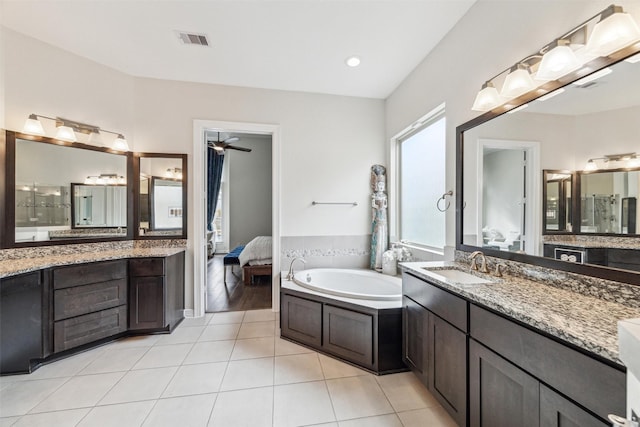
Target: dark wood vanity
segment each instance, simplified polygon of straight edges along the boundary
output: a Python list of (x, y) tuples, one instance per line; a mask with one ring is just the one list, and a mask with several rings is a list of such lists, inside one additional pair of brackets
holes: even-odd
[(183, 320), (184, 300), (184, 250), (172, 250), (169, 255), (145, 258), (127, 258), (45, 268), (27, 273), (0, 279), (0, 374), (30, 372), (42, 363), (130, 334), (145, 333), (170, 332)]

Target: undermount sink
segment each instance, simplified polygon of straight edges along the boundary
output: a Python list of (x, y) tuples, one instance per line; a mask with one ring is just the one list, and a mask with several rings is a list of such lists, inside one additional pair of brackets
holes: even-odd
[(429, 275), (430, 275), (437, 279), (447, 282), (452, 282), (460, 284), (481, 284), (494, 283), (490, 280), (488, 280), (460, 270), (451, 268), (452, 269), (431, 269), (425, 268)]

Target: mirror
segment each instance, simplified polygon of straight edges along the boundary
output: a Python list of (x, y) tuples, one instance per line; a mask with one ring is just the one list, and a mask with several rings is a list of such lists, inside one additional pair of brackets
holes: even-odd
[(580, 183), (580, 232), (587, 233), (637, 234), (638, 219), (637, 202), (639, 194), (640, 178), (640, 171), (601, 171), (594, 173), (579, 173)]
[(137, 165), (139, 169), (139, 194), (137, 211), (138, 219), (138, 235), (142, 237), (149, 237), (186, 236), (186, 155), (179, 155), (142, 153), (137, 155), (138, 159)]
[[(126, 182), (128, 157), (126, 153), (80, 144), (67, 143), (49, 138), (26, 135), (7, 131), (6, 136), (7, 163), (5, 201), (14, 207), (13, 212), (6, 212), (2, 247), (27, 246), (40, 243), (63, 242), (79, 239), (127, 238), (127, 220), (128, 210)], [(116, 180), (118, 185), (106, 185), (109, 180)], [(93, 180), (94, 185), (85, 185)]]
[(572, 222), (572, 199), (573, 175), (570, 171), (543, 170), (543, 207), (542, 211), (543, 229), (543, 233), (549, 233), (572, 232), (573, 227)]
[[(608, 66), (610, 73), (581, 86), (568, 84), (555, 96), (542, 100), (533, 100), (537, 93), (521, 97), (529, 100), (527, 107), (509, 114), (502, 114), (502, 107), (457, 127), (457, 248), (464, 251), (485, 250), (489, 255), (606, 278), (621, 277), (628, 283), (640, 283), (640, 274), (614, 271), (584, 257), (585, 266), (544, 258), (549, 242), (571, 246), (600, 246), (609, 251), (614, 249), (637, 250), (639, 233), (637, 226), (637, 181), (634, 163), (640, 156), (638, 118), (640, 114), (640, 62), (618, 59), (598, 58), (598, 67)], [(571, 180), (572, 171), (582, 171), (590, 159), (595, 159), (599, 170), (595, 173), (579, 173)], [(593, 194), (614, 196), (607, 202), (615, 208), (610, 212), (598, 213), (606, 202), (593, 199)], [(613, 183), (601, 190), (593, 190), (603, 179)], [(625, 160), (619, 153), (638, 153), (637, 159)], [(627, 49), (626, 55), (638, 54), (638, 46)], [(616, 265), (616, 268), (631, 271), (636, 267)], [(510, 153), (519, 160), (505, 160)], [(559, 82), (552, 82), (553, 88), (562, 86)], [(585, 185), (592, 190), (577, 190)]]

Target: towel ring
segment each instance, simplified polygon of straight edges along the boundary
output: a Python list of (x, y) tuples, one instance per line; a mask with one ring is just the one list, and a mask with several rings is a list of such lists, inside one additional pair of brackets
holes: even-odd
[[(454, 191), (450, 190), (449, 191), (443, 194), (437, 201), (436, 205), (437, 209), (441, 212), (445, 212), (450, 206), (450, 201), (445, 199), (448, 196), (453, 196), (453, 192)], [(441, 200), (446, 202), (444, 209), (440, 208), (440, 204)]]

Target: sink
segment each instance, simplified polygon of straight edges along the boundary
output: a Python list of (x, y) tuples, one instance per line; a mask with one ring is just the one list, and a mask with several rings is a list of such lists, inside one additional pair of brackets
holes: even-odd
[(447, 282), (452, 282), (460, 284), (481, 284), (494, 283), (491, 281), (465, 272), (457, 269), (440, 269), (434, 270), (426, 268), (425, 269), (428, 273), (428, 274), (439, 280)]

